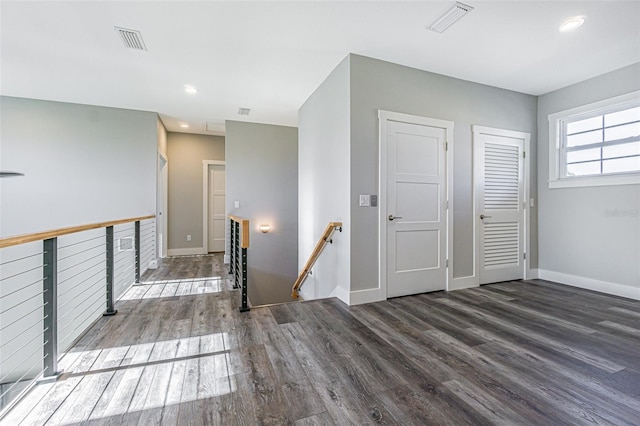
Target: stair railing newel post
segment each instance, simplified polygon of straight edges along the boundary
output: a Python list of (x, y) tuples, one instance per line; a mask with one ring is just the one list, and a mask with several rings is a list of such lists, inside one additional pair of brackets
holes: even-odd
[(231, 215), (229, 215), (230, 237), (230, 259), (229, 272), (232, 276), (233, 282), (233, 289), (241, 289), (241, 305), (239, 308), (240, 312), (245, 312), (250, 311), (248, 300), (248, 264), (247, 260), (249, 243), (249, 220)]
[(248, 297), (247, 264), (247, 248), (243, 246), (242, 251), (242, 296), (241, 303), (240, 312), (246, 312), (250, 310), (248, 303)]
[(229, 219), (230, 231), (230, 256), (229, 273), (233, 275), (234, 275), (235, 252), (235, 228), (234, 223), (235, 223), (233, 219)]
[(44, 379), (57, 379), (59, 374), (58, 369), (58, 332), (57, 328), (58, 324), (57, 315), (58, 311), (57, 282), (57, 238), (51, 238), (43, 241), (43, 364), (44, 371), (43, 374)]
[(240, 281), (240, 274), (241, 272), (239, 268), (240, 258), (240, 231), (239, 224), (236, 220), (234, 223), (235, 229), (235, 246), (234, 269), (234, 288), (240, 288), (239, 279)]
[(117, 310), (114, 309), (114, 233), (113, 226), (107, 226), (106, 229), (106, 310), (103, 316), (111, 316), (117, 314)]
[(141, 259), (141, 249), (140, 226), (140, 221), (136, 221), (134, 230), (135, 242), (135, 285), (140, 283)]

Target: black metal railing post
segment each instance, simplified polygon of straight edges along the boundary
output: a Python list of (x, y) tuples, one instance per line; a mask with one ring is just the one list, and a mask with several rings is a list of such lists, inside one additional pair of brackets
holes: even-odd
[(106, 229), (106, 310), (103, 316), (111, 316), (116, 314), (118, 312), (114, 308), (114, 237), (113, 226), (108, 226)]
[(236, 289), (240, 288), (239, 278), (240, 270), (239, 260), (240, 254), (240, 243), (239, 226), (239, 222), (234, 222), (235, 243), (234, 266), (234, 288)]
[(43, 330), (43, 343), (44, 378), (54, 378), (59, 375), (57, 363), (58, 359), (57, 300), (57, 238), (43, 240)]
[(250, 310), (248, 303), (248, 297), (247, 293), (248, 289), (247, 276), (247, 248), (242, 247), (242, 288), (241, 290), (242, 294), (240, 312), (245, 312)]
[(230, 220), (230, 240), (231, 238), (230, 247), (230, 261), (229, 270), (230, 274), (234, 274), (234, 270), (235, 254), (234, 255), (235, 247), (235, 228), (234, 223), (236, 222), (232, 219), (228, 219)]
[(140, 281), (141, 262), (141, 249), (140, 226), (140, 221), (135, 221), (135, 229), (134, 233), (135, 239), (135, 282), (137, 285)]

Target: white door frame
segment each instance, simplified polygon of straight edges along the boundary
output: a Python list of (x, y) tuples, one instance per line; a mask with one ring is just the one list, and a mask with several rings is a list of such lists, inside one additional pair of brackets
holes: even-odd
[[(225, 174), (226, 172), (226, 161), (214, 160), (202, 160), (203, 168), (203, 194), (202, 198), (203, 212), (203, 250), (204, 254), (208, 254), (208, 214), (209, 182), (209, 165), (220, 165), (225, 166)], [(226, 179), (225, 181), (225, 194), (226, 192)], [(226, 255), (226, 244), (225, 242), (225, 257)]]
[[(161, 193), (162, 205), (157, 205), (156, 218), (156, 238), (158, 250), (157, 251), (157, 256), (161, 258), (167, 258), (168, 242), (168, 175), (169, 161), (162, 154), (158, 153), (158, 180), (159, 192)], [(162, 235), (162, 241), (161, 243), (159, 236)]]
[(476, 287), (480, 285), (480, 260), (479, 262), (480, 253), (477, 222), (478, 216), (476, 194), (476, 183), (484, 178), (478, 175), (478, 171), (475, 165), (478, 160), (476, 157), (476, 143), (478, 135), (485, 134), (518, 139), (523, 139), (524, 143), (524, 151), (525, 155), (523, 160), (524, 174), (523, 192), (524, 204), (524, 215), (525, 239), (524, 246), (526, 257), (523, 262), (523, 275), (524, 279), (529, 279), (534, 278), (530, 265), (530, 254), (531, 250), (530, 237), (530, 212), (529, 207), (530, 203), (529, 198), (531, 158), (530, 151), (530, 133), (508, 130), (475, 125), (472, 125), (473, 141), (473, 157), (472, 161), (474, 170), (473, 175), (472, 195), (473, 199), (473, 241), (474, 255), (473, 259), (474, 265), (474, 283)]
[(445, 288), (449, 291), (449, 286), (452, 280), (453, 238), (453, 204), (452, 190), (453, 186), (453, 160), (452, 149), (454, 122), (395, 112), (378, 110), (379, 124), (379, 201), (378, 216), (379, 254), (378, 259), (379, 269), (378, 273), (379, 285), (379, 299), (384, 301), (387, 297), (387, 179), (387, 134), (389, 121), (394, 121), (442, 128), (446, 130), (446, 138), (447, 148), (445, 152), (446, 158), (446, 179), (445, 177), (447, 210), (446, 217), (446, 245), (447, 267)]

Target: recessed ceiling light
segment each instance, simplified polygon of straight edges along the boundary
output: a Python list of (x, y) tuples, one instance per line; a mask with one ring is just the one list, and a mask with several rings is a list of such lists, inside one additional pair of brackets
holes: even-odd
[(584, 24), (585, 20), (585, 18), (581, 16), (579, 16), (567, 20), (560, 25), (559, 27), (559, 31), (564, 32), (568, 32), (576, 29)]
[(184, 88), (185, 92), (191, 94), (196, 94), (198, 91), (194, 86), (190, 85), (185, 85)]
[(181, 123), (180, 126), (182, 128), (189, 128), (189, 125), (185, 123)]

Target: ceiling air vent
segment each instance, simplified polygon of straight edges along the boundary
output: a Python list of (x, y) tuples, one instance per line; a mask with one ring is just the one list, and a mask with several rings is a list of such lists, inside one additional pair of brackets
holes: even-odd
[(126, 48), (138, 50), (142, 50), (146, 51), (147, 49), (142, 38), (140, 31), (134, 30), (118, 27), (114, 27), (115, 31), (117, 32), (123, 43)]
[(453, 7), (446, 12), (431, 25), (427, 28), (438, 33), (442, 33), (448, 28), (461, 18), (474, 9), (473, 7), (457, 2)]
[(251, 110), (250, 108), (246, 108), (240, 107), (238, 110), (238, 114), (240, 115), (244, 115), (248, 116), (249, 115)]

